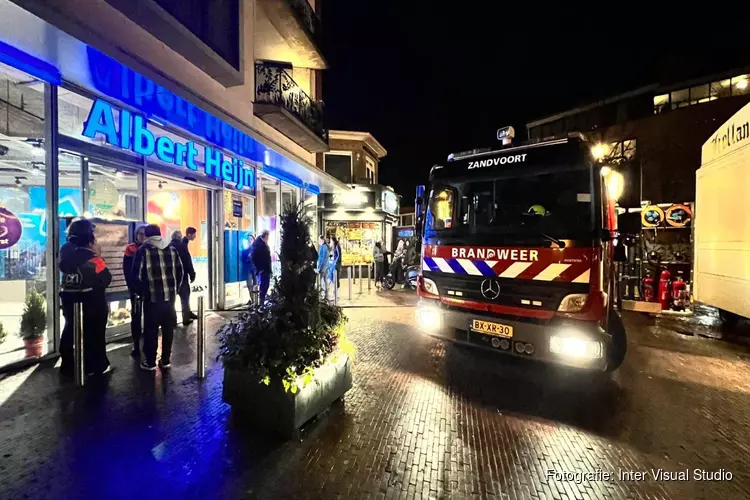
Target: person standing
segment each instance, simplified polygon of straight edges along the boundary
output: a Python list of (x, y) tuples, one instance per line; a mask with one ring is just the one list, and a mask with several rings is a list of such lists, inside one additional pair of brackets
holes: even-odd
[(264, 230), (255, 240), (252, 247), (251, 254), (251, 258), (259, 284), (259, 303), (263, 305), (270, 285), (272, 270), (272, 262), (269, 244), (270, 230)]
[(196, 276), (188, 246), (189, 242), (195, 239), (197, 233), (194, 227), (188, 227), (186, 230), (186, 236), (183, 238), (180, 231), (174, 231), (172, 235), (172, 239), (170, 243), (178, 253), (183, 264), (183, 269), (186, 277), (183, 281), (179, 291), (182, 309), (183, 325), (187, 326), (197, 319), (197, 315), (192, 312), (190, 306), (190, 286), (195, 280)]
[(251, 233), (248, 237), (248, 247), (243, 251), (242, 258), (246, 265), (248, 271), (247, 282), (247, 288), (250, 295), (249, 306), (253, 301), (253, 295), (254, 289), (257, 283), (255, 267), (252, 262), (252, 251), (255, 239), (255, 238)]
[(141, 368), (148, 371), (155, 371), (158, 345), (158, 331), (160, 326), (162, 331), (162, 355), (158, 365), (163, 369), (169, 368), (174, 330), (176, 323), (175, 300), (181, 285), (185, 278), (184, 268), (178, 252), (174, 247), (162, 239), (159, 226), (151, 224), (145, 227), (146, 240), (136, 254), (134, 262), (134, 271), (139, 292), (144, 300), (144, 350), (145, 358), (141, 364)]
[(384, 265), (384, 254), (382, 249), (382, 245), (380, 241), (377, 241), (373, 249), (374, 274), (375, 284), (376, 289), (380, 289), (383, 275)]
[(112, 276), (101, 256), (101, 250), (95, 238), (95, 225), (86, 218), (78, 218), (73, 220), (67, 230), (67, 240), (60, 250), (59, 267), (63, 275), (60, 294), (65, 322), (60, 341), (61, 363), (61, 374), (72, 375), (74, 371), (74, 350), (73, 341), (74, 303), (83, 303), (84, 370), (87, 375), (97, 375), (106, 373), (112, 369), (106, 354), (105, 334), (109, 311), (105, 291), (111, 282)]
[(129, 292), (131, 305), (131, 335), (133, 342), (133, 348), (131, 352), (131, 356), (136, 357), (140, 357), (141, 353), (140, 341), (142, 336), (142, 329), (143, 307), (142, 301), (136, 290), (135, 278), (133, 275), (133, 261), (138, 250), (145, 240), (145, 224), (141, 224), (136, 228), (134, 241), (126, 246), (123, 258), (123, 272)]
[(340, 287), (340, 283), (342, 264), (343, 256), (341, 247), (338, 239), (336, 236), (332, 236), (331, 240), (333, 244), (334, 261), (336, 273), (336, 288), (339, 289)]
[(330, 240), (331, 252), (331, 261), (328, 273), (328, 282), (334, 285), (334, 298), (340, 285), (339, 276), (340, 274), (341, 248), (336, 237), (332, 236)]
[(319, 243), (318, 258), (316, 267), (316, 271), (320, 277), (322, 290), (325, 298), (327, 299), (328, 295), (328, 271), (330, 267), (330, 251), (325, 239), (322, 235), (319, 238)]

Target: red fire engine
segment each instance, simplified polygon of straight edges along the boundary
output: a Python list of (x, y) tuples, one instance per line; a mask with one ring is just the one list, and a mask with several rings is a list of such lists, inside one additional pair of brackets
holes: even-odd
[(418, 280), (418, 321), (424, 332), (448, 340), (526, 358), (603, 371), (614, 371), (623, 361), (626, 349), (626, 333), (619, 315), (613, 308), (614, 251), (616, 224), (615, 200), (610, 197), (602, 166), (592, 158), (590, 145), (579, 136), (515, 146), (509, 143), (512, 132), (503, 134), (504, 147), (452, 155), (445, 166), (435, 166), (430, 173), (430, 190), (417, 188), (417, 229), (422, 235), (421, 273)]

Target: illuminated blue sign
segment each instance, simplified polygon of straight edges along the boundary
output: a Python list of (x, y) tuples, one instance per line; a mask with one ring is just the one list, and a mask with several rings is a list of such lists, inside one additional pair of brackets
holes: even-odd
[[(147, 117), (119, 108), (119, 124), (115, 120), (112, 105), (102, 100), (96, 100), (84, 125), (83, 135), (93, 139), (99, 134), (112, 146), (130, 150), (145, 156), (154, 155), (163, 162), (197, 171), (198, 167), (195, 160), (198, 155), (198, 150), (194, 141), (177, 142), (166, 136), (155, 136), (147, 127)], [(236, 185), (239, 190), (246, 188), (253, 189), (255, 185), (255, 171), (245, 166), (243, 160), (238, 158), (225, 157), (222, 152), (209, 146), (201, 146), (204, 150), (204, 170), (207, 175)]]

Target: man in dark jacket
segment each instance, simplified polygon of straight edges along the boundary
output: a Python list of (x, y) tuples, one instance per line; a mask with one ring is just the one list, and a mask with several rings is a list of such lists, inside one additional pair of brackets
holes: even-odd
[(62, 275), (61, 300), (65, 322), (60, 341), (61, 363), (61, 374), (72, 375), (74, 371), (73, 348), (74, 303), (80, 302), (83, 306), (84, 366), (85, 373), (91, 375), (103, 374), (110, 371), (110, 364), (106, 355), (105, 334), (109, 309), (105, 291), (111, 282), (112, 276), (101, 256), (101, 250), (97, 244), (94, 232), (95, 225), (85, 218), (78, 218), (72, 221), (67, 231), (67, 242), (61, 247), (59, 264)]
[(270, 234), (269, 230), (264, 230), (256, 239), (252, 246), (251, 259), (257, 275), (259, 283), (259, 301), (262, 305), (265, 301), (266, 295), (269, 288), (272, 271), (272, 262), (270, 250), (268, 245), (268, 241)]
[(145, 223), (137, 227), (135, 233), (135, 241), (126, 246), (123, 258), (123, 272), (130, 296), (131, 306), (131, 334), (133, 342), (133, 348), (131, 352), (131, 356), (139, 358), (141, 354), (140, 341), (142, 334), (142, 318), (143, 314), (142, 302), (136, 291), (135, 278), (133, 275), (133, 261), (138, 250), (145, 240)]
[(184, 278), (183, 265), (177, 250), (162, 239), (159, 228), (156, 224), (145, 227), (146, 240), (136, 254), (134, 268), (138, 292), (144, 301), (144, 353), (146, 359), (141, 362), (141, 369), (155, 371), (158, 342), (158, 328), (162, 328), (162, 355), (159, 365), (162, 369), (169, 368), (172, 347), (174, 327), (176, 326), (175, 300)]
[(184, 239), (179, 231), (175, 231), (172, 235), (172, 240), (170, 244), (178, 253), (182, 262), (186, 279), (184, 279), (179, 291), (182, 309), (183, 325), (190, 325), (194, 319), (197, 319), (197, 315), (192, 312), (190, 308), (190, 284), (194, 282), (196, 276), (191, 256), (188, 247), (188, 243), (196, 238), (196, 229), (189, 226), (186, 230), (186, 235)]

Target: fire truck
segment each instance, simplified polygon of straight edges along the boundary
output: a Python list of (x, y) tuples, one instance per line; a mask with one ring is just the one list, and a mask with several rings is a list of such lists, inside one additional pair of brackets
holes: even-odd
[(611, 170), (594, 159), (590, 145), (581, 134), (519, 145), (513, 144), (513, 130), (509, 127), (497, 132), (503, 146), (449, 155), (447, 163), (431, 168), (428, 188), (418, 186), (416, 203), (417, 229), (421, 235), (421, 269), (418, 279), (417, 323), (424, 332), (440, 338), (517, 357), (597, 371), (615, 371), (624, 360), (627, 345), (626, 332), (612, 298), (615, 290), (616, 200), (607, 181)]

